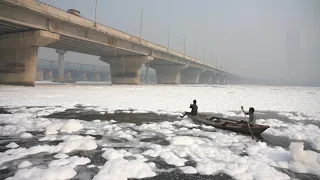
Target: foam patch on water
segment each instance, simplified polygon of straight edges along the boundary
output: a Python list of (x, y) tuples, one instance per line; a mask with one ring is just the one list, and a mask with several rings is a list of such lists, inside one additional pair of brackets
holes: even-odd
[(111, 180), (116, 179), (121, 180), (125, 180), (129, 178), (135, 178), (139, 179), (144, 178), (156, 176), (156, 173), (152, 171), (152, 170), (148, 164), (140, 160), (133, 160), (129, 161), (122, 158), (118, 158), (116, 159), (110, 160), (105, 163), (105, 164), (96, 176), (94, 176), (93, 180)]
[(291, 143), (290, 146), (290, 150), (291, 160), (289, 165), (289, 169), (295, 172), (302, 173), (309, 173), (314, 174), (320, 176), (320, 153), (317, 153), (309, 150), (305, 150), (303, 149), (304, 147), (303, 143)]
[(68, 153), (75, 150), (93, 150), (97, 148), (97, 146), (96, 142), (93, 137), (88, 136), (84, 137), (83, 136), (71, 135), (73, 136), (68, 136), (64, 141), (56, 146), (51, 146), (47, 145), (39, 146), (41, 145), (31, 147), (27, 149), (28, 148), (23, 148), (11, 149), (6, 151), (2, 153), (0, 153), (0, 167), (3, 163), (24, 157), (30, 155), (37, 154), (42, 152), (46, 152), (51, 154), (60, 152), (61, 153)]
[(81, 165), (85, 165), (91, 162), (92, 161), (88, 158), (84, 157), (73, 156), (67, 159), (60, 159), (51, 161), (48, 165), (48, 167), (59, 166), (69, 165), (74, 168), (77, 166)]
[(79, 120), (67, 120), (69, 121), (62, 123), (64, 122), (54, 122), (46, 126), (45, 131), (45, 135), (54, 135), (59, 133), (60, 130), (60, 132), (71, 133), (76, 132), (84, 128), (83, 127), (82, 123), (81, 125)]
[(20, 146), (14, 142), (11, 142), (4, 147), (6, 147), (12, 149), (17, 148)]
[(64, 132), (69, 133), (76, 132), (82, 129), (83, 129), (83, 125), (80, 124), (79, 121), (74, 120), (70, 120), (62, 126), (60, 132)]
[(315, 149), (320, 150), (320, 129), (319, 127), (312, 124), (303, 125), (302, 123), (292, 124), (289, 125), (281, 121), (274, 119), (269, 119), (265, 120), (261, 119), (257, 121), (257, 123), (271, 126), (270, 128), (265, 131), (265, 133), (270, 134), (277, 136), (283, 136), (293, 140), (302, 140), (306, 141), (312, 145)]
[(305, 117), (307, 116), (303, 116), (303, 114), (299, 112), (294, 113), (288, 112), (279, 112), (278, 114), (282, 116), (288, 117), (289, 119), (294, 120), (306, 120), (309, 119)]
[(51, 167), (47, 169), (42, 169), (35, 167), (34, 167), (30, 169), (20, 169), (16, 172), (14, 176), (12, 177), (7, 178), (6, 180), (20, 180), (24, 179), (37, 180), (43, 179), (48, 180), (57, 180), (57, 179), (61, 180), (65, 180), (70, 179), (76, 175), (77, 174), (75, 170), (70, 166), (66, 165), (68, 166), (57, 166)]
[(18, 166), (18, 168), (24, 168), (32, 166), (32, 163), (29, 161), (25, 161), (21, 162)]
[(34, 136), (32, 134), (28, 133), (22, 133), (20, 137), (23, 138), (32, 138)]

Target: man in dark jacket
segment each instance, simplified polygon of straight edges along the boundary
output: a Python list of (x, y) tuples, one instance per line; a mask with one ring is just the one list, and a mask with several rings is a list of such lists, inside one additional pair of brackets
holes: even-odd
[(198, 112), (198, 106), (196, 105), (197, 101), (195, 100), (193, 100), (193, 104), (190, 104), (191, 112), (185, 112), (184, 115), (180, 116), (182, 118), (187, 115), (196, 116)]

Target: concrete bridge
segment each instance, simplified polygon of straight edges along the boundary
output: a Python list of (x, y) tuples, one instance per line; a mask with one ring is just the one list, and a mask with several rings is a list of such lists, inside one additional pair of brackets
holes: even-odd
[(60, 81), (64, 81), (64, 54), (69, 51), (94, 55), (110, 65), (111, 78), (112, 84), (139, 84), (140, 80), (140, 71), (142, 64), (155, 70), (158, 84), (178, 84), (180, 80), (184, 84), (195, 84), (199, 83), (208, 84), (231, 84), (240, 79), (240, 77), (229, 72), (221, 70), (216, 67), (186, 55), (128, 34), (94, 22), (90, 20), (70, 14), (55, 7), (33, 0), (0, 0), (0, 84), (23, 85), (34, 86), (36, 74), (37, 55), (39, 47), (45, 47), (54, 48), (59, 55), (59, 71), (58, 76)]

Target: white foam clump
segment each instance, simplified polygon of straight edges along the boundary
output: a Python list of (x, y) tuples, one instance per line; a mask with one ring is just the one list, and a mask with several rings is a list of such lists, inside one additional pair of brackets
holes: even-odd
[(305, 125), (301, 123), (293, 124), (290, 125), (286, 124), (282, 121), (281, 121), (274, 119), (269, 119), (265, 120), (261, 119), (257, 121), (261, 124), (266, 124), (271, 126), (271, 128), (267, 129), (265, 133), (274, 135), (279, 136), (284, 136), (294, 140), (303, 140), (309, 142), (315, 149), (320, 150), (320, 129), (318, 126), (311, 124)]
[(180, 121), (175, 121), (174, 124), (190, 128), (194, 127), (198, 127), (201, 125), (198, 125), (189, 120), (182, 120)]
[(29, 138), (33, 137), (33, 135), (29, 133), (22, 133), (20, 137), (23, 138)]
[(290, 160), (289, 168), (293, 171), (300, 173), (309, 173), (314, 174), (320, 176), (320, 153), (308, 150), (304, 150), (304, 146), (303, 143), (299, 142), (294, 142), (296, 143), (291, 143), (289, 149), (290, 147), (291, 162)]
[(83, 125), (79, 123), (79, 121), (74, 120), (70, 120), (64, 124), (61, 128), (60, 132), (64, 132), (69, 133), (76, 132), (82, 129), (83, 129)]
[(72, 151), (77, 149), (78, 150), (93, 150), (97, 148), (98, 147), (96, 142), (94, 138), (90, 136), (82, 137), (84, 136), (70, 136), (63, 142), (63, 146), (60, 152), (64, 153), (68, 153)]
[(135, 178), (139, 179), (143, 178), (152, 177), (156, 176), (156, 173), (151, 170), (150, 166), (146, 163), (140, 160), (133, 160), (129, 161), (122, 158), (117, 158), (119, 159), (115, 159), (107, 161), (100, 171), (98, 173), (96, 176), (94, 176), (93, 180), (115, 180), (113, 179), (122, 180), (126, 180), (129, 178)]
[(51, 161), (48, 165), (49, 167), (58, 166), (68, 165), (72, 167), (73, 168), (77, 167), (75, 166), (84, 165), (89, 163), (92, 161), (89, 158), (85, 157), (71, 156), (73, 157), (71, 157), (67, 159), (60, 159)]
[(45, 135), (54, 135), (59, 133), (59, 131), (62, 132), (71, 133), (76, 132), (82, 129), (83, 129), (83, 125), (77, 120), (68, 120), (67, 122), (63, 123), (56, 123), (52, 122), (52, 123), (46, 126), (45, 131)]
[(102, 150), (106, 150), (105, 151), (102, 155), (102, 157), (108, 160), (111, 160), (120, 158), (132, 155), (132, 153), (126, 152), (128, 151), (122, 149), (120, 150), (116, 150), (112, 148), (107, 148)]
[(65, 159), (69, 157), (67, 154), (61, 153), (59, 153), (55, 155), (54, 154), (54, 158), (61, 159)]
[(47, 126), (45, 129), (45, 135), (53, 135), (58, 133), (58, 131), (60, 128), (56, 123), (52, 123), (48, 125)]
[(5, 162), (21, 158), (25, 156), (26, 156), (43, 152), (54, 153), (68, 153), (74, 150), (93, 150), (97, 148), (97, 146), (96, 142), (93, 137), (85, 136), (87, 137), (72, 135), (67, 138), (61, 143), (56, 146), (51, 146), (47, 145), (39, 146), (41, 145), (30, 147), (29, 149), (23, 148), (12, 149), (8, 150), (3, 153), (0, 153), (0, 166)]
[(34, 167), (30, 169), (20, 169), (16, 172), (14, 176), (12, 177), (7, 178), (6, 180), (17, 180), (28, 179), (49, 180), (65, 180), (73, 178), (77, 173), (76, 172), (72, 167), (67, 165), (68, 166), (62, 166), (50, 167), (47, 169), (42, 169), (35, 167)]
[(178, 168), (183, 172), (187, 174), (196, 174), (197, 172), (197, 171), (194, 167), (190, 166), (186, 166)]
[(163, 151), (158, 155), (163, 159), (164, 159), (167, 164), (175, 165), (176, 166), (181, 167), (179, 166), (184, 166), (186, 161), (187, 161), (186, 159), (182, 158), (181, 158), (172, 152), (170, 151)]
[(14, 135), (19, 134), (26, 131), (27, 129), (24, 127), (12, 125), (7, 125), (3, 126), (0, 126), (0, 135), (3, 136)]
[(12, 142), (8, 144), (4, 147), (13, 149), (15, 148), (18, 148), (20, 146), (14, 142)]
[(176, 136), (178, 137), (173, 137), (171, 140), (171, 144), (178, 146), (189, 146), (194, 144), (195, 142), (195, 138), (188, 136)]
[(29, 161), (25, 161), (21, 162), (18, 166), (18, 168), (24, 168), (32, 166), (32, 163)]

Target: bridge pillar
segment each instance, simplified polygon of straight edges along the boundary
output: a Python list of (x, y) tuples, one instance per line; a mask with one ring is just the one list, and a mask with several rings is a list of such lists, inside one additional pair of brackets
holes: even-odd
[(44, 79), (44, 73), (42, 69), (37, 69), (36, 74), (36, 81), (43, 81)]
[(125, 56), (123, 57), (118, 57), (114, 58), (110, 57), (101, 57), (100, 60), (104, 61), (110, 65), (111, 77), (112, 84), (134, 84), (138, 85), (140, 82), (140, 71), (142, 64), (147, 62), (153, 60), (153, 57), (149, 56)]
[(226, 85), (227, 83), (227, 76), (223, 75), (222, 75), (219, 80), (219, 85)]
[(219, 85), (220, 83), (221, 77), (224, 76), (220, 73), (216, 73), (212, 76), (211, 83), (211, 84), (215, 84)]
[(58, 52), (58, 80), (62, 82), (64, 81), (64, 76), (65, 78), (64, 73), (64, 55), (66, 52), (65, 50), (61, 50), (57, 49), (56, 52), (57, 54)]
[(89, 75), (89, 79), (87, 80), (92, 81), (99, 82), (100, 80), (100, 74), (98, 73), (91, 73), (93, 74)]
[(199, 80), (199, 77), (202, 72), (204, 72), (204, 70), (203, 69), (193, 68), (190, 67), (182, 70), (181, 71), (181, 83), (184, 84), (198, 84)]
[(79, 72), (78, 79), (80, 81), (87, 81), (87, 74), (84, 72), (80, 73)]
[(186, 67), (185, 65), (179, 64), (150, 64), (149, 67), (150, 67), (156, 71), (156, 76), (157, 84), (179, 84), (180, 71)]
[(199, 79), (199, 84), (211, 84), (211, 81), (213, 73), (212, 71), (205, 71), (201, 73)]
[(44, 80), (47, 80), (52, 81), (53, 79), (52, 71), (50, 70), (45, 70), (43, 76), (44, 76)]
[(146, 65), (146, 70), (145, 79), (145, 83), (148, 84), (148, 80), (149, 76), (148, 78), (149, 68), (150, 68), (149, 65)]
[(72, 80), (72, 76), (71, 72), (66, 72), (64, 75), (64, 79), (65, 81), (69, 81)]
[(15, 85), (34, 86), (36, 77), (36, 70), (38, 51), (38, 46), (44, 46), (53, 42), (59, 40), (60, 36), (56, 34), (45, 31), (39, 30), (23, 32), (18, 33), (6, 34), (0, 35), (0, 84), (11, 85)]
[(99, 78), (100, 76), (100, 81), (101, 81), (105, 82), (109, 80), (109, 75), (105, 73), (100, 73)]

